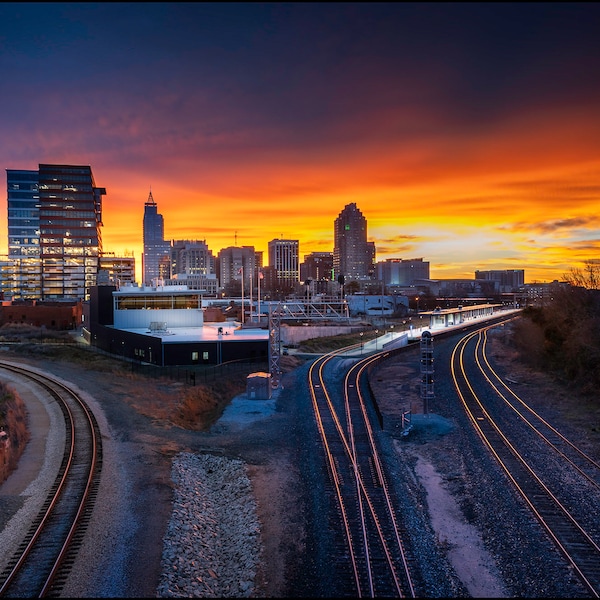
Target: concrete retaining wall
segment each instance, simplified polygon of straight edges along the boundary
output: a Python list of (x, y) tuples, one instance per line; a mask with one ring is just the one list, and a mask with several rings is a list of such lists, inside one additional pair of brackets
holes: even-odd
[(282, 323), (280, 331), (281, 340), (282, 344), (296, 344), (304, 340), (321, 337), (327, 337), (345, 334), (348, 334), (361, 329), (347, 325), (321, 326), (289, 326)]

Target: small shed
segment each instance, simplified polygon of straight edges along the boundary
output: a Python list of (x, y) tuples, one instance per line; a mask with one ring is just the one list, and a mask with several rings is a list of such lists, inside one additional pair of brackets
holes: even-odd
[(249, 399), (266, 400), (271, 399), (272, 394), (271, 375), (270, 373), (262, 372), (257, 372), (247, 375), (247, 395)]

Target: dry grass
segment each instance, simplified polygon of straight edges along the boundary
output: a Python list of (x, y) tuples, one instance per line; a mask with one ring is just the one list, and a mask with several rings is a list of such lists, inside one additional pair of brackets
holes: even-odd
[(192, 387), (167, 380), (149, 380), (138, 376), (138, 386), (129, 386), (123, 399), (141, 414), (145, 415), (166, 426), (175, 426), (196, 431), (206, 431), (216, 422), (232, 399), (236, 396), (245, 392), (246, 386), (246, 373), (240, 373), (228, 376), (226, 380), (197, 385)]
[[(26, 358), (38, 364), (43, 360), (66, 363), (81, 367), (89, 378), (96, 372), (103, 380), (101, 385), (113, 395), (133, 407), (136, 411), (166, 426), (176, 426), (192, 430), (208, 430), (220, 416), (232, 398), (245, 391), (247, 372), (231, 373), (225, 378), (191, 386), (166, 378), (155, 378), (131, 372), (129, 363), (101, 354), (90, 351), (80, 346), (32, 343), (23, 341), (10, 346), (10, 353)], [(105, 373), (111, 373), (110, 378), (106, 377)]]
[[(10, 353), (26, 358), (38, 364), (43, 360), (66, 363), (80, 367), (90, 378), (94, 372), (101, 374), (103, 388), (132, 407), (138, 412), (167, 427), (174, 426), (197, 431), (206, 431), (217, 421), (233, 398), (245, 392), (247, 375), (257, 369), (253, 365), (236, 373), (229, 373), (224, 377), (192, 386), (166, 378), (155, 378), (131, 371), (129, 363), (87, 349), (78, 344), (65, 344), (39, 343), (40, 328), (18, 327), (10, 329), (10, 336), (13, 342), (10, 346)], [(293, 356), (281, 356), (280, 367), (284, 374), (302, 364), (302, 360)]]
[(37, 327), (31, 325), (18, 323), (6, 323), (0, 327), (0, 342), (36, 342), (45, 341), (56, 342), (66, 344), (74, 344), (75, 342), (68, 331), (58, 331)]

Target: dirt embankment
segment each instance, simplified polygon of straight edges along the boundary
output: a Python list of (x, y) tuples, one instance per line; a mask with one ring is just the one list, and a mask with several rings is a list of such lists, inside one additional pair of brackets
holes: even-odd
[(15, 469), (28, 441), (30, 436), (27, 426), (27, 413), (23, 400), (10, 388), (0, 381), (0, 483), (6, 480), (10, 473)]

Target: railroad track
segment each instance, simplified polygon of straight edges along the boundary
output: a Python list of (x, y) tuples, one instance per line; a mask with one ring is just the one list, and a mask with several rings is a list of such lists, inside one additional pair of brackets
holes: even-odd
[(454, 349), (451, 361), (451, 371), (455, 387), (470, 421), (485, 445), (493, 455), (516, 491), (570, 566), (571, 570), (593, 597), (600, 597), (600, 526), (599, 519), (600, 493), (600, 465), (523, 400), (496, 372), (489, 361), (487, 350), (488, 332), (494, 325), (480, 329), (464, 336)]
[(96, 498), (102, 464), (102, 451), (100, 431), (94, 415), (81, 397), (66, 385), (46, 375), (11, 363), (0, 362), (0, 371), (6, 371), (19, 378), (24, 378), (47, 393), (59, 406), (64, 416), (66, 432), (62, 462), (42, 507), (30, 527), (24, 539), (0, 576), (0, 597), (39, 597), (59, 595), (80, 544)]
[[(399, 522), (375, 435), (372, 429), (367, 405), (361, 389), (361, 380), (369, 365), (380, 359), (383, 353), (376, 354), (358, 361), (351, 359), (354, 364), (348, 369), (341, 353), (349, 351), (349, 347), (317, 359), (310, 367), (308, 378), (315, 417), (322, 441), (331, 483), (331, 492), (339, 514), (343, 541), (334, 564), (335, 574), (342, 587), (341, 594), (356, 597), (415, 597), (415, 591), (401, 526)], [(346, 373), (343, 382), (332, 384), (335, 376), (325, 374), (327, 369), (334, 371), (339, 368)]]

